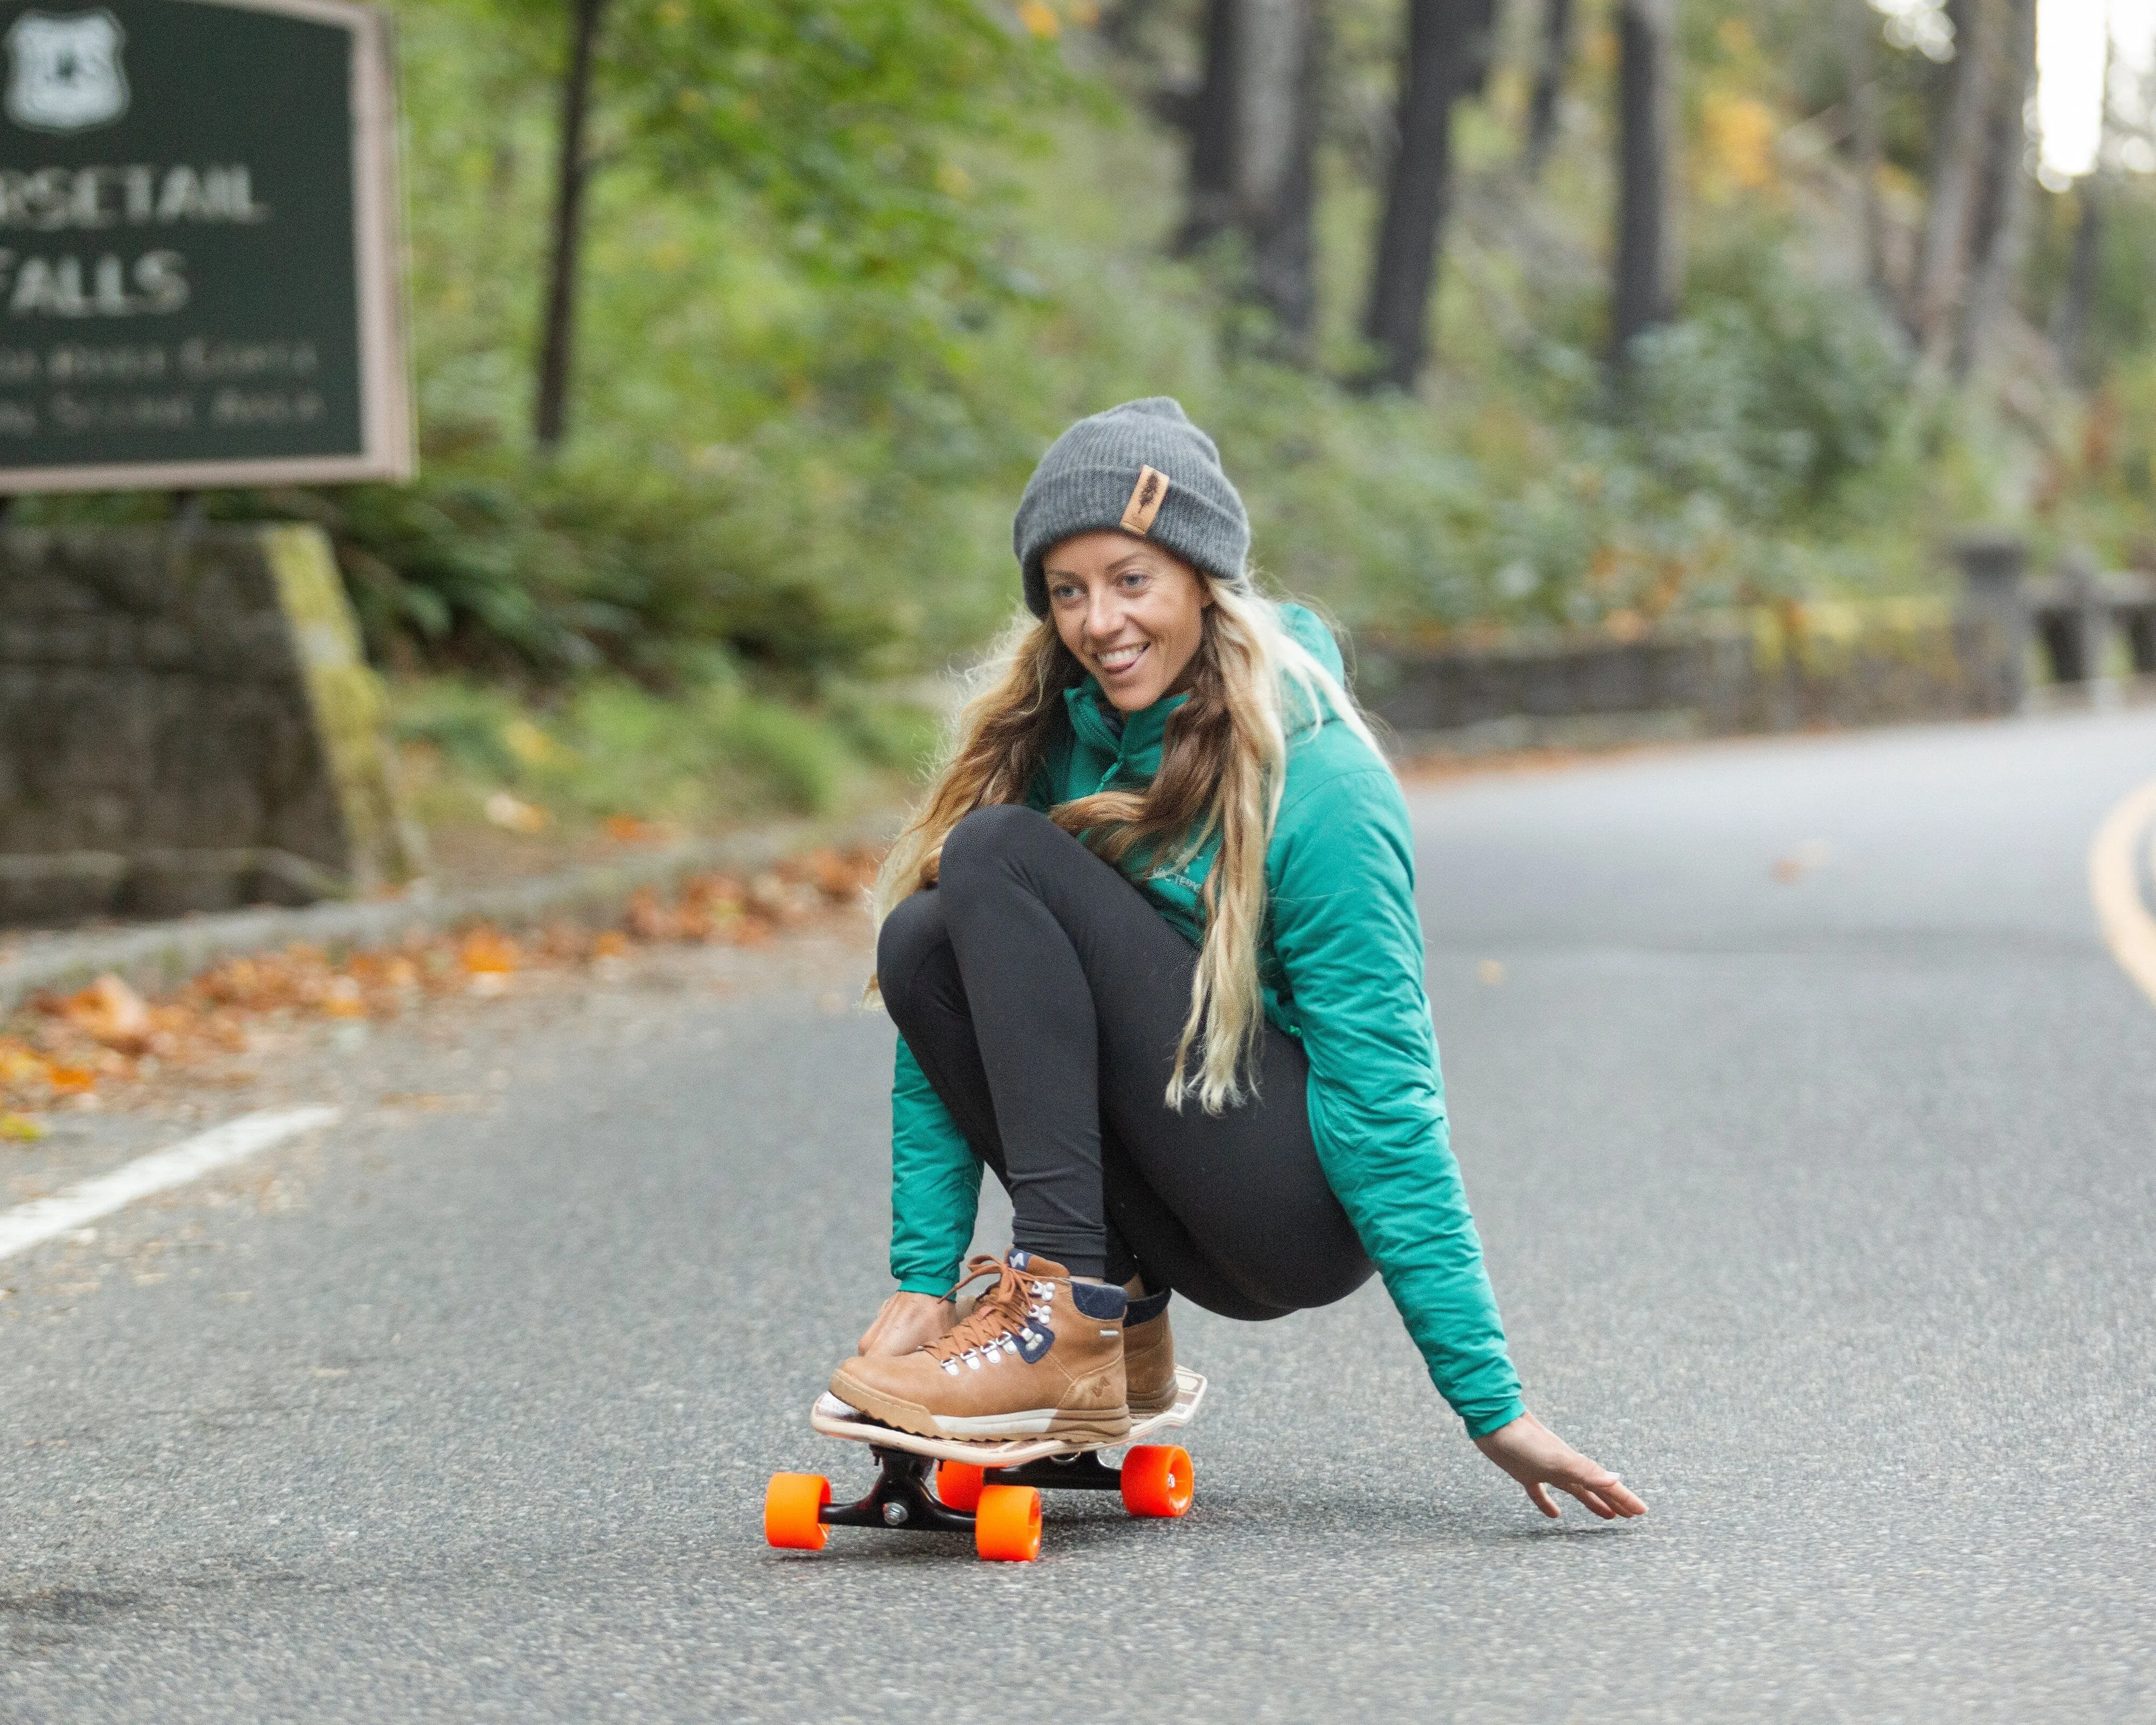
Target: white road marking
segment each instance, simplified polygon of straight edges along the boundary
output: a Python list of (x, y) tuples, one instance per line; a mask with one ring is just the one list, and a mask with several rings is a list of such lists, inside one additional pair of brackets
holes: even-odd
[(335, 1107), (316, 1106), (249, 1114), (126, 1164), (111, 1173), (80, 1183), (59, 1194), (0, 1213), (0, 1259), (6, 1258), (96, 1219), (141, 1198), (188, 1182), (291, 1138), (302, 1132), (335, 1122), (341, 1111)]
[(2106, 817), (2092, 841), (2089, 860), (2091, 888), (2102, 932), (2115, 958), (2153, 1001), (2156, 1003), (2156, 918), (2141, 890), (2141, 871), (2144, 859), (2156, 864), (2156, 780), (2136, 789)]

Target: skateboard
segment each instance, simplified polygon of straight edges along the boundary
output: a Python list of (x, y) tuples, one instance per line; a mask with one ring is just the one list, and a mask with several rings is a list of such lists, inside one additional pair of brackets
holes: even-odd
[[(901, 1431), (875, 1421), (827, 1392), (811, 1409), (810, 1425), (823, 1435), (869, 1444), (880, 1469), (870, 1493), (854, 1504), (833, 1506), (829, 1481), (819, 1474), (775, 1473), (766, 1489), (764, 1531), (773, 1548), (821, 1550), (833, 1526), (971, 1534), (981, 1558), (1030, 1562), (1040, 1553), (1042, 1490), (1118, 1490), (1129, 1514), (1147, 1517), (1179, 1517), (1193, 1502), (1194, 1476), (1189, 1454), (1180, 1446), (1143, 1442), (1156, 1431), (1190, 1423), (1206, 1393), (1206, 1379), (1188, 1368), (1176, 1368), (1177, 1396), (1168, 1409), (1134, 1420), (1128, 1434), (1108, 1445), (1038, 1436), (986, 1440), (938, 1440)], [(1101, 1462), (1100, 1450), (1130, 1445), (1120, 1468)]]

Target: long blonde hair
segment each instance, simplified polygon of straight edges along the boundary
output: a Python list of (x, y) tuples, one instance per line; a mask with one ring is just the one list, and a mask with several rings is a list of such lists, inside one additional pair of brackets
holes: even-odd
[[(1106, 791), (1052, 808), (1050, 818), (1107, 861), (1119, 865), (1136, 852), (1156, 866), (1187, 862), (1217, 835), (1219, 849), (1201, 891), (1205, 928), (1166, 1101), (1178, 1111), (1190, 1095), (1210, 1114), (1241, 1101), (1255, 1084), (1251, 1067), (1264, 1029), (1257, 949), (1265, 911), (1265, 860), (1284, 790), (1289, 736), (1337, 717), (1376, 748), (1366, 724), (1338, 680), (1286, 629), (1275, 601), (1197, 572), (1209, 591), (1200, 643), (1184, 679), (1190, 697), (1168, 718), (1159, 769), (1144, 792)], [(1020, 614), (973, 676), (973, 692), (957, 717), (943, 767), (884, 862), (873, 895), (876, 927), (908, 896), (936, 880), (942, 845), (957, 823), (978, 807), (1022, 802), (1047, 752), (1065, 691), (1086, 675), (1050, 621)], [(1196, 1073), (1189, 1071), (1193, 1048), (1200, 1050)]]

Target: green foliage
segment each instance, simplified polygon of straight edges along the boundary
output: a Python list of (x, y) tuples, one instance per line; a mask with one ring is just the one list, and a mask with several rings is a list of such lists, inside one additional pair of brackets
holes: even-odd
[(503, 649), (544, 675), (560, 675), (608, 661), (660, 685), (679, 683), (713, 644), (773, 671), (801, 675), (862, 665), (899, 633), (888, 606), (849, 596), (789, 565), (782, 524), (762, 520), (723, 480), (683, 478), (626, 466), (597, 447), (559, 465), (504, 454), (489, 470), (432, 472), (417, 486), (356, 490), (321, 513), (336, 534), (364, 628), (381, 649), (401, 630), (439, 659), (483, 663)]
[[(1174, 393), (1215, 436), (1250, 508), (1260, 567), (1353, 626), (1415, 634), (1512, 622), (1581, 625), (1769, 593), (1892, 590), (1928, 582), (1938, 527), (1995, 506), (2015, 463), (1999, 427), (1926, 394), (1894, 323), (1851, 278), (1845, 215), (1783, 162), (1790, 121), (1845, 98), (1835, 30), (1810, 0), (1702, 0), (1684, 8), (1691, 270), (1683, 319), (1643, 342), (1620, 395), (1601, 365), (1609, 203), (1607, 10), (1589, 6), (1565, 138), (1534, 192), (1519, 181), (1520, 45), (1455, 126), (1462, 169), (1435, 311), (1435, 363), (1418, 398), (1361, 398), (1330, 381), (1351, 371), (1399, 13), (1395, 0), (1340, 0), (1333, 15), (1340, 80), (1322, 169), (1323, 371), (1268, 361), (1219, 259), (1164, 256), (1181, 214), (1178, 143), (1143, 112), (1164, 60), (1188, 52), (1194, 4), (1123, 8), (1145, 51), (1120, 62), (1074, 27), (1060, 47), (986, 0), (613, 0), (606, 15), (571, 441), (547, 461), (525, 440), (567, 16), (562, 0), (398, 0), (424, 473), (413, 487), (208, 501), (213, 513), (306, 509), (331, 527), (375, 655), (408, 670), (505, 675), (548, 706), (560, 779), (484, 740), (510, 721), (479, 685), (424, 676), (405, 716), (465, 772), (593, 812), (706, 807), (685, 784), (732, 783), (739, 796), (814, 803), (846, 760), (910, 770), (933, 727), (858, 693), (875, 679), (936, 670), (972, 651), (1017, 603), (1009, 515), (1039, 450), (1074, 417), (1138, 394)], [(1938, 73), (1918, 55), (1881, 54), (1891, 155), (1902, 177), (1917, 172)], [(2117, 344), (2141, 342), (2136, 218), (2123, 218), (2106, 291)], [(1753, 161), (1720, 160), (1724, 123), (1753, 125)], [(32, 520), (147, 506), (39, 501)]]
[(855, 696), (841, 708), (808, 708), (758, 697), (738, 679), (722, 675), (670, 699), (614, 676), (589, 677), (568, 688), (550, 708), (535, 709), (501, 685), (452, 677), (399, 679), (392, 687), (393, 724), (399, 741), (431, 749), (442, 770), (434, 789), (435, 816), (470, 819), (488, 793), (506, 789), (574, 826), (616, 814), (694, 828), (720, 816), (765, 810), (829, 814), (872, 785), (882, 761), (864, 737), (890, 748), (900, 737), (919, 737), (933, 721), (921, 711)]
[(648, 147), (665, 184), (696, 196), (716, 172), (749, 189), (763, 205), (788, 254), (827, 276), (894, 281), (951, 271), (969, 288), (995, 280), (988, 262), (996, 233), (973, 203), (974, 177), (952, 152), (962, 145), (1008, 144), (1020, 135), (1019, 104), (1042, 98), (1058, 85), (1057, 63), (1045, 44), (1004, 28), (973, 0), (618, 0), (609, 22), (608, 82), (615, 113), (630, 139)]
[(1711, 277), (1695, 290), (1692, 316), (1642, 337), (1626, 387), (1625, 416), (1645, 466), (1680, 497), (1710, 494), (1733, 516), (1753, 522), (1774, 523), (1835, 500), (1839, 486), (1880, 458), (1907, 400), (1913, 360), (1901, 330), (1869, 295), (1810, 280), (1790, 269), (1779, 248), (1733, 253), (1718, 281)]

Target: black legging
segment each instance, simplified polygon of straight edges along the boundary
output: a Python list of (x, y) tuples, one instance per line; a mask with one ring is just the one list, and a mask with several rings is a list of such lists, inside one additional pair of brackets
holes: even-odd
[(1178, 1113), (1164, 1099), (1190, 993), (1197, 952), (1116, 870), (1039, 814), (1019, 806), (994, 806), (972, 813), (951, 832), (942, 854), (939, 886), (913, 894), (886, 920), (878, 944), (879, 982), (892, 1019), (973, 1148), (1012, 1195), (1014, 1242), (1082, 1274), (1123, 1281), (1141, 1272), (1150, 1291), (1171, 1288), (1210, 1310), (1238, 1319), (1265, 1319), (1339, 1300), (1368, 1278), (1373, 1268), (1324, 1176), (1312, 1144), (1305, 1103), (1306, 1060), (1295, 1040), (1266, 1025), (1255, 1097), (1214, 1117), (1190, 1100)]

